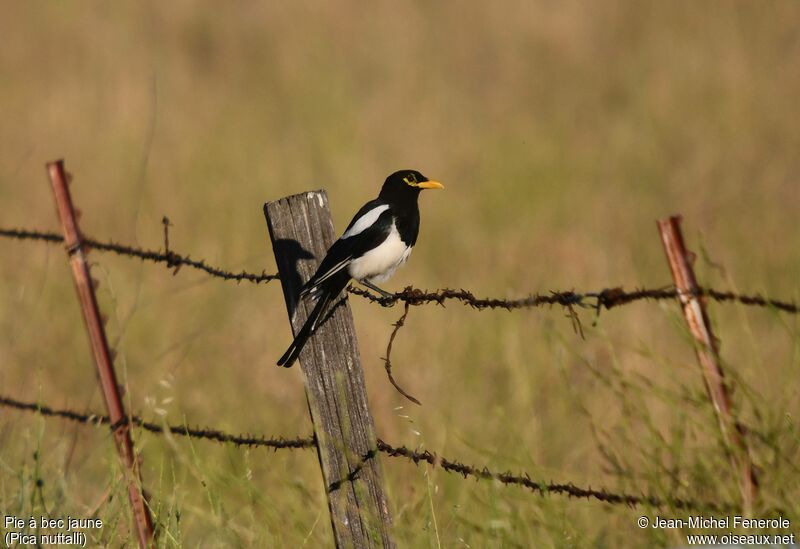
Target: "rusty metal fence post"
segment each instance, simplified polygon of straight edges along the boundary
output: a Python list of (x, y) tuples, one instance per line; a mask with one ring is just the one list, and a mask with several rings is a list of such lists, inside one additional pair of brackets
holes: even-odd
[(729, 390), (720, 361), (718, 348), (693, 269), (690, 263), (680, 227), (680, 215), (657, 221), (659, 231), (686, 322), (690, 331), (696, 342), (695, 349), (707, 391), (714, 408), (724, 440), (731, 452), (731, 459), (734, 469), (740, 472), (740, 487), (745, 509), (751, 509), (758, 492), (758, 481), (744, 427), (739, 423), (734, 414)]
[[(301, 353), (299, 361), (305, 385), (307, 400), (317, 442), (318, 456), (326, 489), (334, 537), (337, 547), (393, 547), (390, 534), (391, 518), (383, 485), (373, 421), (370, 412), (351, 311), (344, 293)], [(283, 289), (291, 326), (295, 334), (300, 330), (311, 309), (306, 302), (298, 302), (297, 297), (302, 283), (310, 277), (335, 238), (326, 192), (314, 191), (288, 197), (263, 205)], [(280, 375), (291, 375), (290, 371), (280, 370)]]
[(46, 164), (63, 230), (64, 240), (97, 369), (100, 384), (111, 423), (118, 453), (122, 462), (127, 479), (129, 501), (132, 507), (139, 545), (143, 548), (150, 546), (153, 536), (153, 523), (145, 497), (142, 490), (141, 473), (130, 434), (130, 428), (122, 401), (117, 381), (86, 258), (84, 246), (72, 202), (62, 159)]

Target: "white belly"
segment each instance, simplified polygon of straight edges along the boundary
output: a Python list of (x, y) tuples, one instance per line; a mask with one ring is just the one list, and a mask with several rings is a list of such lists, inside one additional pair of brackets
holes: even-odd
[(407, 260), (411, 250), (401, 239), (394, 225), (393, 225), (387, 239), (377, 247), (350, 263), (348, 269), (350, 276), (357, 280), (366, 280), (370, 282), (380, 283), (391, 277), (395, 270)]

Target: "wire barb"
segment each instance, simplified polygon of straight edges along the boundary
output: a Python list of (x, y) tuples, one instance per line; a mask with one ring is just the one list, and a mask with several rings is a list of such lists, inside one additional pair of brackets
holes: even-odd
[[(391, 307), (400, 301), (415, 306), (430, 304), (444, 305), (448, 301), (457, 301), (478, 310), (499, 309), (513, 310), (558, 305), (567, 308), (569, 317), (575, 322), (574, 311), (569, 311), (572, 306), (596, 310), (598, 316), (601, 309), (610, 309), (643, 300), (671, 300), (678, 297), (678, 291), (672, 286), (650, 289), (637, 289), (626, 292), (621, 286), (606, 288), (598, 292), (551, 291), (549, 295), (533, 294), (521, 299), (477, 298), (468, 290), (443, 289), (433, 292), (410, 287), (389, 297), (378, 296), (360, 288), (349, 286), (347, 292), (386, 307)], [(165, 253), (109, 242), (102, 242), (84, 237), (83, 244), (91, 248), (156, 263), (165, 263), (167, 267), (176, 269), (183, 265), (202, 271), (213, 277), (240, 282), (244, 280), (257, 284), (279, 279), (279, 275), (243, 271), (235, 273), (209, 265), (203, 260), (193, 260), (188, 256), (177, 254), (169, 249), (167, 227), (169, 220), (165, 217), (162, 221), (165, 226), (165, 244), (167, 248)], [(747, 295), (701, 287), (697, 292), (699, 296), (712, 299), (718, 302), (735, 302), (742, 305), (769, 308), (793, 314), (800, 314), (800, 307), (797, 303), (763, 297), (759, 294)], [(51, 243), (60, 243), (64, 240), (60, 234), (37, 230), (0, 228), (0, 237), (22, 240), (30, 240)], [(582, 333), (582, 326), (575, 327)]]
[[(143, 261), (150, 261), (156, 263), (163, 263), (175, 273), (183, 265), (202, 271), (213, 277), (240, 282), (245, 281), (257, 284), (279, 279), (278, 274), (267, 274), (263, 272), (259, 274), (243, 271), (236, 273), (209, 265), (203, 260), (192, 260), (188, 255), (184, 256), (173, 252), (168, 249), (164, 252), (149, 250), (117, 243), (112, 241), (102, 242), (89, 238), (84, 238), (82, 243), (96, 250), (113, 253), (117, 255), (137, 258)], [(60, 234), (35, 230), (15, 229), (8, 229), (0, 228), (0, 236), (13, 239), (42, 241), (50, 243), (58, 243), (63, 242), (63, 238)], [(168, 219), (165, 228), (165, 244), (167, 244), (167, 229)]]
[[(494, 480), (506, 485), (515, 485), (525, 487), (541, 495), (554, 494), (585, 499), (592, 499), (611, 504), (621, 504), (629, 507), (642, 506), (723, 512), (734, 509), (733, 505), (697, 501), (675, 497), (660, 498), (650, 495), (636, 495), (608, 491), (603, 489), (583, 488), (572, 483), (549, 483), (533, 481), (528, 473), (515, 475), (510, 472), (494, 472), (485, 467), (480, 468), (442, 457), (429, 451), (412, 450), (404, 446), (395, 447), (378, 438), (376, 450), (391, 457), (401, 457), (416, 463), (425, 462), (435, 467), (440, 467), (448, 472), (460, 474), (464, 479), (471, 478), (478, 480)], [(315, 436), (304, 438), (269, 438), (258, 435), (233, 435), (219, 430), (191, 428), (183, 425), (166, 426), (144, 421), (139, 416), (133, 416), (116, 425), (111, 425), (107, 415), (81, 413), (64, 409), (60, 410), (41, 404), (20, 401), (0, 394), (0, 406), (36, 413), (46, 417), (58, 417), (86, 425), (108, 425), (112, 430), (128, 423), (155, 434), (162, 435), (168, 432), (172, 434), (238, 446), (267, 447), (274, 449), (304, 449), (316, 447)], [(343, 481), (356, 480), (364, 462), (374, 457), (374, 451), (363, 457), (362, 461), (345, 479), (329, 486), (329, 490), (336, 490)]]
[(551, 483), (533, 481), (528, 474), (515, 475), (510, 472), (497, 473), (485, 468), (478, 468), (441, 457), (429, 451), (411, 450), (405, 446), (393, 447), (378, 438), (378, 450), (392, 457), (403, 457), (416, 463), (425, 462), (435, 467), (439, 466), (446, 471), (459, 474), (465, 479), (470, 477), (480, 480), (494, 480), (506, 485), (517, 485), (525, 487), (542, 495), (556, 494), (585, 499), (593, 499), (611, 504), (622, 504), (631, 507), (645, 505), (656, 508), (668, 507), (672, 508), (692, 510), (702, 509), (719, 512), (731, 509), (734, 506), (724, 506), (709, 502), (700, 502), (679, 498), (660, 498), (649, 495), (636, 495), (612, 492), (602, 489), (582, 488), (572, 483)]
[(12, 408), (24, 411), (34, 412), (46, 417), (56, 417), (85, 424), (108, 425), (112, 433), (124, 425), (132, 425), (155, 434), (162, 434), (168, 432), (176, 435), (209, 440), (222, 443), (229, 443), (237, 446), (260, 447), (269, 447), (275, 449), (291, 449), (310, 448), (316, 445), (314, 437), (288, 439), (280, 437), (274, 438), (252, 435), (235, 435), (212, 429), (195, 428), (182, 425), (162, 425), (145, 421), (138, 416), (126, 417), (111, 425), (108, 415), (82, 413), (71, 410), (58, 410), (45, 405), (20, 401), (9, 397), (0, 395), (0, 406)]
[(392, 372), (391, 353), (394, 341), (397, 334), (401, 327), (403, 327), (411, 305), (407, 302), (405, 304), (404, 311), (398, 321), (393, 324), (394, 328), (390, 336), (386, 352), (386, 357), (382, 359), (384, 362), (386, 372), (390, 382), (400, 394), (416, 404), (421, 406), (421, 402), (417, 399), (408, 393), (398, 385), (393, 376)]

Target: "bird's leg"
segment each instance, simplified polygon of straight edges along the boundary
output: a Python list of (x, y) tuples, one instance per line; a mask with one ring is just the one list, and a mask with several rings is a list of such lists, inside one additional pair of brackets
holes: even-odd
[(371, 283), (368, 280), (364, 279), (359, 281), (359, 283), (376, 292), (380, 294), (385, 298), (389, 299), (394, 297), (394, 295), (390, 293), (385, 291)]

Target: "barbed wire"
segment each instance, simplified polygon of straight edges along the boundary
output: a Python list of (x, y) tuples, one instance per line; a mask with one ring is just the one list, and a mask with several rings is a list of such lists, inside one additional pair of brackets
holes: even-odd
[(438, 456), (433, 452), (411, 450), (404, 446), (394, 447), (378, 439), (378, 450), (392, 457), (404, 457), (416, 463), (425, 462), (450, 472), (462, 475), (465, 479), (470, 477), (480, 480), (494, 480), (506, 485), (515, 485), (522, 486), (540, 494), (557, 494), (580, 499), (593, 499), (612, 504), (623, 504), (631, 507), (646, 505), (656, 508), (670, 507), (677, 509), (704, 509), (718, 512), (730, 509), (734, 507), (710, 502), (700, 502), (679, 498), (660, 498), (650, 495), (638, 495), (610, 492), (603, 489), (582, 488), (572, 483), (539, 482), (532, 480), (528, 474), (516, 475), (510, 472), (497, 473), (485, 468), (478, 468)]
[(407, 392), (397, 384), (392, 373), (392, 369), (391, 354), (393, 345), (398, 332), (404, 325), (409, 312), (410, 304), (406, 302), (405, 304), (404, 311), (400, 318), (393, 324), (393, 328), (388, 341), (386, 352), (386, 356), (382, 359), (384, 363), (386, 373), (390, 382), (400, 394), (416, 404), (421, 406), (421, 402), (416, 398)]
[[(520, 299), (478, 298), (469, 290), (443, 289), (431, 292), (411, 287), (387, 297), (380, 296), (350, 285), (347, 292), (388, 308), (399, 302), (407, 303), (412, 306), (431, 304), (445, 305), (446, 301), (457, 301), (478, 310), (497, 309), (514, 310), (559, 305), (568, 309), (574, 321), (574, 307), (593, 309), (598, 313), (603, 309), (610, 309), (643, 300), (657, 301), (676, 299), (680, 293), (672, 286), (650, 289), (643, 288), (626, 291), (621, 286), (606, 288), (596, 292), (552, 291), (548, 294), (535, 293)], [(246, 281), (258, 284), (279, 279), (279, 275), (243, 271), (236, 273), (207, 264), (204, 260), (193, 260), (187, 255), (182, 255), (169, 250), (166, 228), (169, 224), (165, 217), (165, 234), (166, 252), (149, 250), (108, 241), (104, 242), (89, 238), (83, 239), (86, 245), (97, 250), (163, 264), (176, 270), (184, 265), (204, 272), (213, 277), (240, 282)], [(794, 302), (769, 298), (756, 294), (748, 295), (701, 286), (695, 295), (719, 302), (735, 302), (742, 305), (769, 308), (793, 314), (800, 314), (800, 306)], [(0, 228), (0, 237), (54, 243), (63, 243), (63, 237), (57, 233), (26, 229), (12, 229)]]
[[(461, 475), (464, 479), (491, 480), (507, 485), (514, 485), (526, 488), (541, 495), (556, 494), (578, 499), (591, 499), (614, 505), (625, 505), (629, 507), (648, 506), (655, 508), (670, 508), (686, 510), (705, 510), (719, 512), (731, 510), (735, 506), (709, 502), (702, 502), (676, 497), (659, 497), (644, 494), (638, 495), (608, 491), (604, 489), (583, 488), (572, 483), (539, 482), (532, 479), (529, 474), (514, 474), (510, 472), (494, 472), (485, 467), (480, 468), (442, 457), (427, 450), (413, 450), (403, 446), (395, 447), (377, 438), (377, 450), (391, 457), (399, 457), (416, 463), (425, 462), (434, 467), (440, 467), (447, 472)], [(258, 435), (236, 435), (213, 429), (192, 428), (182, 425), (165, 426), (142, 420), (139, 416), (133, 416), (117, 425), (112, 425), (107, 415), (82, 413), (67, 409), (56, 409), (42, 404), (22, 401), (0, 394), (0, 406), (39, 414), (45, 417), (55, 417), (69, 420), (85, 425), (109, 425), (112, 430), (124, 424), (132, 424), (154, 434), (162, 435), (168, 432), (172, 434), (237, 446), (266, 447), (273, 449), (305, 449), (315, 447), (317, 442), (313, 436), (304, 438), (270, 438)], [(344, 480), (354, 480), (358, 475), (358, 467)], [(374, 457), (374, 450), (362, 458), (366, 461)], [(328, 489), (335, 489), (344, 481), (338, 481)]]
[(304, 438), (288, 438), (278, 437), (272, 438), (259, 435), (233, 435), (215, 429), (203, 428), (194, 428), (183, 425), (173, 425), (167, 426), (145, 421), (137, 416), (132, 416), (112, 425), (108, 416), (98, 414), (82, 413), (66, 409), (54, 409), (48, 406), (35, 403), (25, 402), (6, 396), (0, 395), (0, 406), (26, 411), (34, 412), (46, 417), (57, 417), (84, 424), (109, 425), (112, 431), (122, 425), (129, 424), (136, 426), (155, 434), (163, 434), (167, 431), (176, 435), (209, 440), (241, 446), (252, 447), (268, 447), (274, 449), (297, 449), (314, 447), (316, 443), (313, 436)]
[[(388, 308), (401, 301), (414, 306), (429, 304), (444, 305), (446, 301), (456, 300), (478, 310), (489, 309), (504, 309), (509, 310), (557, 305), (565, 307), (579, 307), (597, 310), (610, 309), (643, 300), (659, 301), (676, 299), (679, 295), (678, 290), (671, 286), (654, 289), (636, 289), (632, 291), (626, 291), (621, 287), (608, 288), (597, 292), (552, 291), (548, 294), (532, 294), (527, 297), (518, 299), (479, 298), (467, 290), (442, 289), (432, 292), (410, 287), (389, 297), (383, 297), (362, 289), (350, 286), (347, 291)], [(746, 295), (704, 287), (700, 287), (693, 295), (712, 299), (719, 302), (736, 302), (743, 305), (773, 308), (786, 312), (796, 314), (800, 312), (800, 306), (792, 302), (766, 298), (758, 294)]]
[[(209, 265), (203, 260), (193, 260), (187, 255), (181, 255), (171, 251), (167, 248), (165, 252), (124, 245), (111, 241), (103, 242), (90, 238), (84, 238), (83, 243), (91, 249), (113, 253), (117, 255), (137, 258), (141, 260), (164, 264), (169, 268), (178, 269), (184, 265), (204, 272), (213, 277), (240, 282), (246, 281), (258, 284), (279, 279), (278, 274), (256, 273), (244, 271), (237, 273)], [(0, 236), (13, 239), (41, 241), (55, 244), (63, 242), (63, 238), (60, 234), (35, 230), (0, 228)]]

